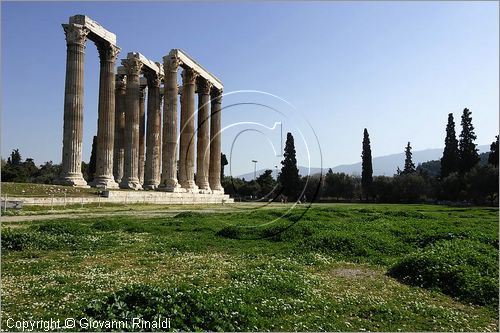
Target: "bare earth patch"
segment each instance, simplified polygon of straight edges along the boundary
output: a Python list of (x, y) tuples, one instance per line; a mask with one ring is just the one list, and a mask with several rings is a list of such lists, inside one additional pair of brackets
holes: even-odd
[(331, 271), (331, 275), (338, 277), (353, 278), (355, 278), (372, 277), (376, 275), (376, 272), (363, 268), (337, 268)]

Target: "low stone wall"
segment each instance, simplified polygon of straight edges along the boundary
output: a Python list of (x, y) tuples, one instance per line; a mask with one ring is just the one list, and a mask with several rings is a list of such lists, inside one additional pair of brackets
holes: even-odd
[(235, 201), (226, 194), (209, 194), (187, 193), (178, 193), (149, 191), (106, 191), (105, 196), (85, 197), (13, 197), (8, 199), (22, 201), (24, 205), (36, 205), (49, 206), (78, 204), (99, 203), (138, 204), (136, 203), (151, 204), (217, 204), (232, 203)]

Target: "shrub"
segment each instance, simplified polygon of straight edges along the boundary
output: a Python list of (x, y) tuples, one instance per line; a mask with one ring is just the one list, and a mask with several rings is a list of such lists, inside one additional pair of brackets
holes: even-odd
[(77, 236), (87, 234), (90, 232), (87, 226), (70, 222), (65, 221), (63, 222), (45, 222), (45, 223), (32, 226), (29, 228), (35, 231), (52, 235), (70, 235)]
[(6, 228), (2, 230), (1, 237), (1, 250), (21, 251), (28, 248), (32, 242), (33, 237), (32, 233), (29, 233), (21, 231), (17, 231), (10, 228)]
[(217, 231), (216, 235), (219, 236), (234, 239), (240, 239), (241, 237), (241, 228), (239, 227), (230, 225), (230, 226), (223, 227), (223, 228), (218, 231)]
[(441, 241), (406, 256), (390, 268), (389, 274), (405, 283), (431, 289), (436, 289), (464, 301), (481, 305), (490, 304), (496, 304), (498, 300), (498, 252), (492, 246), (475, 241), (459, 239)]
[(195, 286), (180, 285), (176, 288), (144, 285), (129, 286), (100, 300), (91, 302), (83, 311), (86, 315), (99, 320), (128, 320), (133, 317), (139, 317), (147, 321), (153, 321), (159, 317), (171, 319), (171, 329), (183, 331), (228, 331), (249, 330), (257, 314), (241, 300), (237, 301), (234, 295), (230, 295), (231, 291), (224, 290), (220, 291), (212, 291), (202, 290)]

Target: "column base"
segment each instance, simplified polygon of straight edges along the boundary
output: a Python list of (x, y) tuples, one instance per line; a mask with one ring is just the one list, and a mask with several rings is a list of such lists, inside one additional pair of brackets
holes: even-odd
[(203, 194), (212, 194), (212, 190), (208, 187), (209, 188), (205, 187), (199, 187), (198, 192), (198, 193)]
[(183, 184), (181, 184), (182, 189), (184, 189), (186, 193), (199, 193), (199, 189), (197, 185), (196, 185), (193, 180), (192, 182), (188, 181), (187, 183)]
[(142, 189), (142, 187), (138, 179), (139, 178), (123, 178), (119, 185), (120, 188), (123, 189), (129, 189), (138, 190)]
[[(212, 193), (217, 194), (224, 194), (224, 189), (220, 183), (218, 182), (212, 182), (210, 186), (211, 190), (212, 188)], [(216, 183), (215, 185), (212, 183)]]
[(223, 189), (221, 190), (212, 190), (211, 192), (212, 194), (216, 194), (221, 195), (225, 193)]
[(60, 178), (55, 181), (55, 184), (67, 186), (79, 187), (84, 188), (88, 188), (90, 187), (87, 183), (83, 177), (84, 176), (80, 173), (81, 174), (71, 174), (61, 175)]
[(102, 176), (100, 177), (95, 177), (94, 179), (89, 185), (93, 187), (97, 187), (99, 185), (104, 186), (108, 189), (118, 189), (119, 187), (118, 183), (116, 182), (115, 181), (112, 176)]
[(157, 189), (157, 190), (166, 192), (181, 193), (185, 192), (184, 189), (182, 189), (180, 185), (176, 179), (167, 179), (164, 183), (160, 183), (160, 184)]
[(153, 190), (157, 189), (159, 184), (157, 182), (147, 181), (143, 184), (143, 188), (146, 190)]

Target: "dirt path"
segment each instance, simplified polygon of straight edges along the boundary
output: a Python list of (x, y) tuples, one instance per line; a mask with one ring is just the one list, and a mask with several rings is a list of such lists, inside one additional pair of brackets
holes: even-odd
[[(40, 215), (12, 216), (1, 216), (1, 223), (15, 223), (29, 221), (49, 220), (73, 218), (93, 218), (97, 217), (120, 216), (154, 217), (163, 216), (174, 216), (179, 213), (185, 211), (189, 211), (189, 209), (183, 210), (156, 210), (134, 211), (120, 211), (98, 212), (65, 213), (48, 214)], [(212, 213), (220, 211), (223, 212), (229, 210), (207, 209), (197, 209), (196, 213)]]

